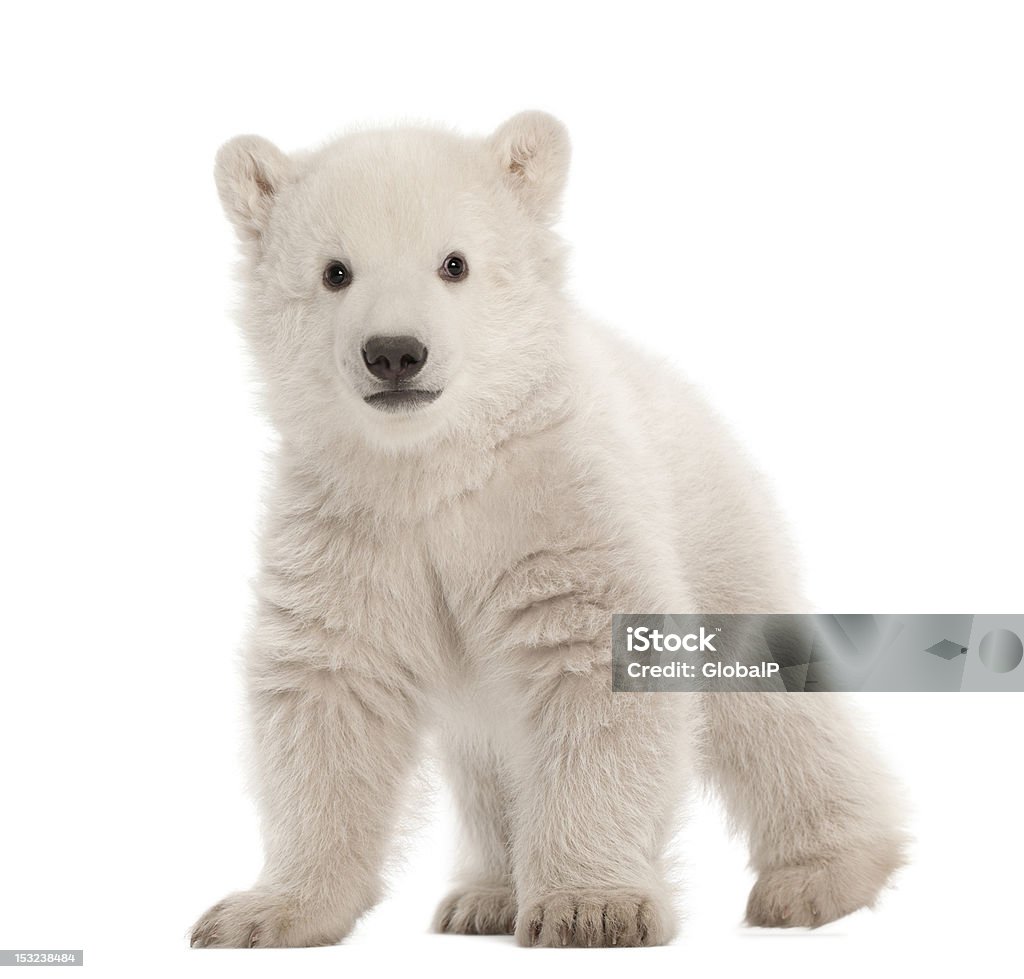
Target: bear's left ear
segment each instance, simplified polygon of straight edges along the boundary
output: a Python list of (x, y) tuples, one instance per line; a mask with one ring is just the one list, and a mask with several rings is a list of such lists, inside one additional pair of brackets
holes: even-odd
[(527, 111), (515, 115), (500, 126), (488, 139), (488, 148), (497, 157), (503, 180), (531, 216), (547, 225), (557, 220), (562, 193), (566, 182), (571, 152), (568, 132), (564, 124), (549, 114), (538, 111)]
[(233, 138), (221, 147), (216, 156), (215, 177), (218, 190), (225, 212), (234, 225), (240, 240), (244, 243), (259, 241), (266, 229), (275, 199), (283, 186), (291, 179), (292, 163), (289, 157), (268, 140), (253, 134)]

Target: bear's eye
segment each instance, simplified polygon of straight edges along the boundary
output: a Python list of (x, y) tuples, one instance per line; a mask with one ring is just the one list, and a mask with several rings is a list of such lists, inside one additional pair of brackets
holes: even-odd
[(452, 253), (447, 256), (441, 266), (439, 273), (443, 279), (450, 281), (458, 281), (464, 279), (468, 273), (468, 267), (465, 258), (461, 255), (457, 253)]
[(351, 274), (345, 265), (338, 261), (332, 261), (325, 268), (323, 274), (323, 283), (328, 289), (335, 290), (339, 290), (349, 285), (351, 281)]

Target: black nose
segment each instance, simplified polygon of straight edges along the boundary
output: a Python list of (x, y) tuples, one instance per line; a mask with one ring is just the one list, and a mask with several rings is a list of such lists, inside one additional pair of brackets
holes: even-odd
[(408, 336), (378, 336), (368, 339), (362, 351), (364, 362), (369, 370), (374, 376), (387, 381), (405, 380), (411, 378), (421, 370), (427, 358), (427, 348), (415, 338)]

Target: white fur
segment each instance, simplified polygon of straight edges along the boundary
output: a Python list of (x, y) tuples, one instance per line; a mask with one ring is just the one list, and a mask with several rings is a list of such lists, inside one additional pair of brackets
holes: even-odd
[[(705, 766), (749, 841), (758, 880), (747, 910), (757, 924), (820, 924), (872, 902), (901, 859), (902, 837), (890, 782), (838, 699), (823, 695), (612, 695), (610, 688), (610, 615), (617, 611), (800, 611), (794, 564), (767, 492), (720, 421), (664, 364), (587, 318), (565, 298), (563, 245), (551, 228), (568, 169), (569, 143), (563, 125), (543, 113), (521, 113), (484, 140), (428, 128), (352, 133), (314, 152), (289, 157), (260, 137), (238, 137), (219, 151), (215, 176), (242, 244), (247, 297), (241, 321), (259, 363), (280, 446), (263, 539), (258, 611), (247, 650), (254, 780), (265, 836), (266, 866), (255, 887), (215, 905), (193, 928), (195, 945), (299, 945), (337, 942), (380, 896), (379, 870), (393, 830), (399, 797), (427, 730), (436, 730), (463, 816), (465, 853), (457, 888), (438, 910), (437, 928), (459, 932), (513, 931), (523, 944), (657, 944), (671, 939), (676, 924), (661, 859), (692, 776)], [(443, 392), (433, 404), (399, 413), (382, 412), (362, 400), (380, 387), (360, 355), (369, 336), (414, 334), (429, 350), (418, 385)], [(324, 288), (320, 273), (331, 259), (347, 263), (353, 283), (337, 293)], [(463, 282), (444, 282), (437, 271), (453, 250), (465, 255), (471, 272)]]

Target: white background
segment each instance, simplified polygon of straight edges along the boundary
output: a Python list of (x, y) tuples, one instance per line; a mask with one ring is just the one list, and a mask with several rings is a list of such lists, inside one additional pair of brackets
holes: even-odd
[(914, 801), (915, 860), (880, 907), (813, 933), (758, 933), (739, 925), (750, 881), (741, 844), (727, 840), (714, 808), (702, 803), (682, 835), (685, 923), (676, 945), (648, 951), (521, 951), (510, 940), (430, 936), (425, 927), (445, 887), (454, 832), (444, 794), (437, 795), (394, 878), (392, 895), (341, 948), (277, 952), (190, 951), (184, 935), (193, 918), (229, 890), (250, 884), (259, 867), (259, 836), (239, 771), (240, 689), (235, 660), (248, 609), (266, 429), (255, 411), (247, 363), (232, 321), (234, 241), (216, 197), (210, 169), (217, 145), (238, 132), (258, 132), (293, 150), (356, 123), (425, 118), (483, 134), (521, 108), (546, 108), (570, 125), (575, 153), (562, 230), (574, 246), (573, 289), (583, 305), (658, 349), (700, 382), (774, 481), (805, 556), (809, 592), (828, 611), (998, 612), (1024, 610), (1021, 524), (1024, 205), (1024, 37), (1019, 6), (982, 3), (515, 3), (59, 4), (6, 6), (0, 31), (3, 109), (0, 405), (3, 421), (0, 947), (82, 947), (97, 976), (452, 974), (594, 974), (842, 974), (991, 968), (1016, 947), (1021, 911), (1020, 696), (866, 696), (865, 706)]

